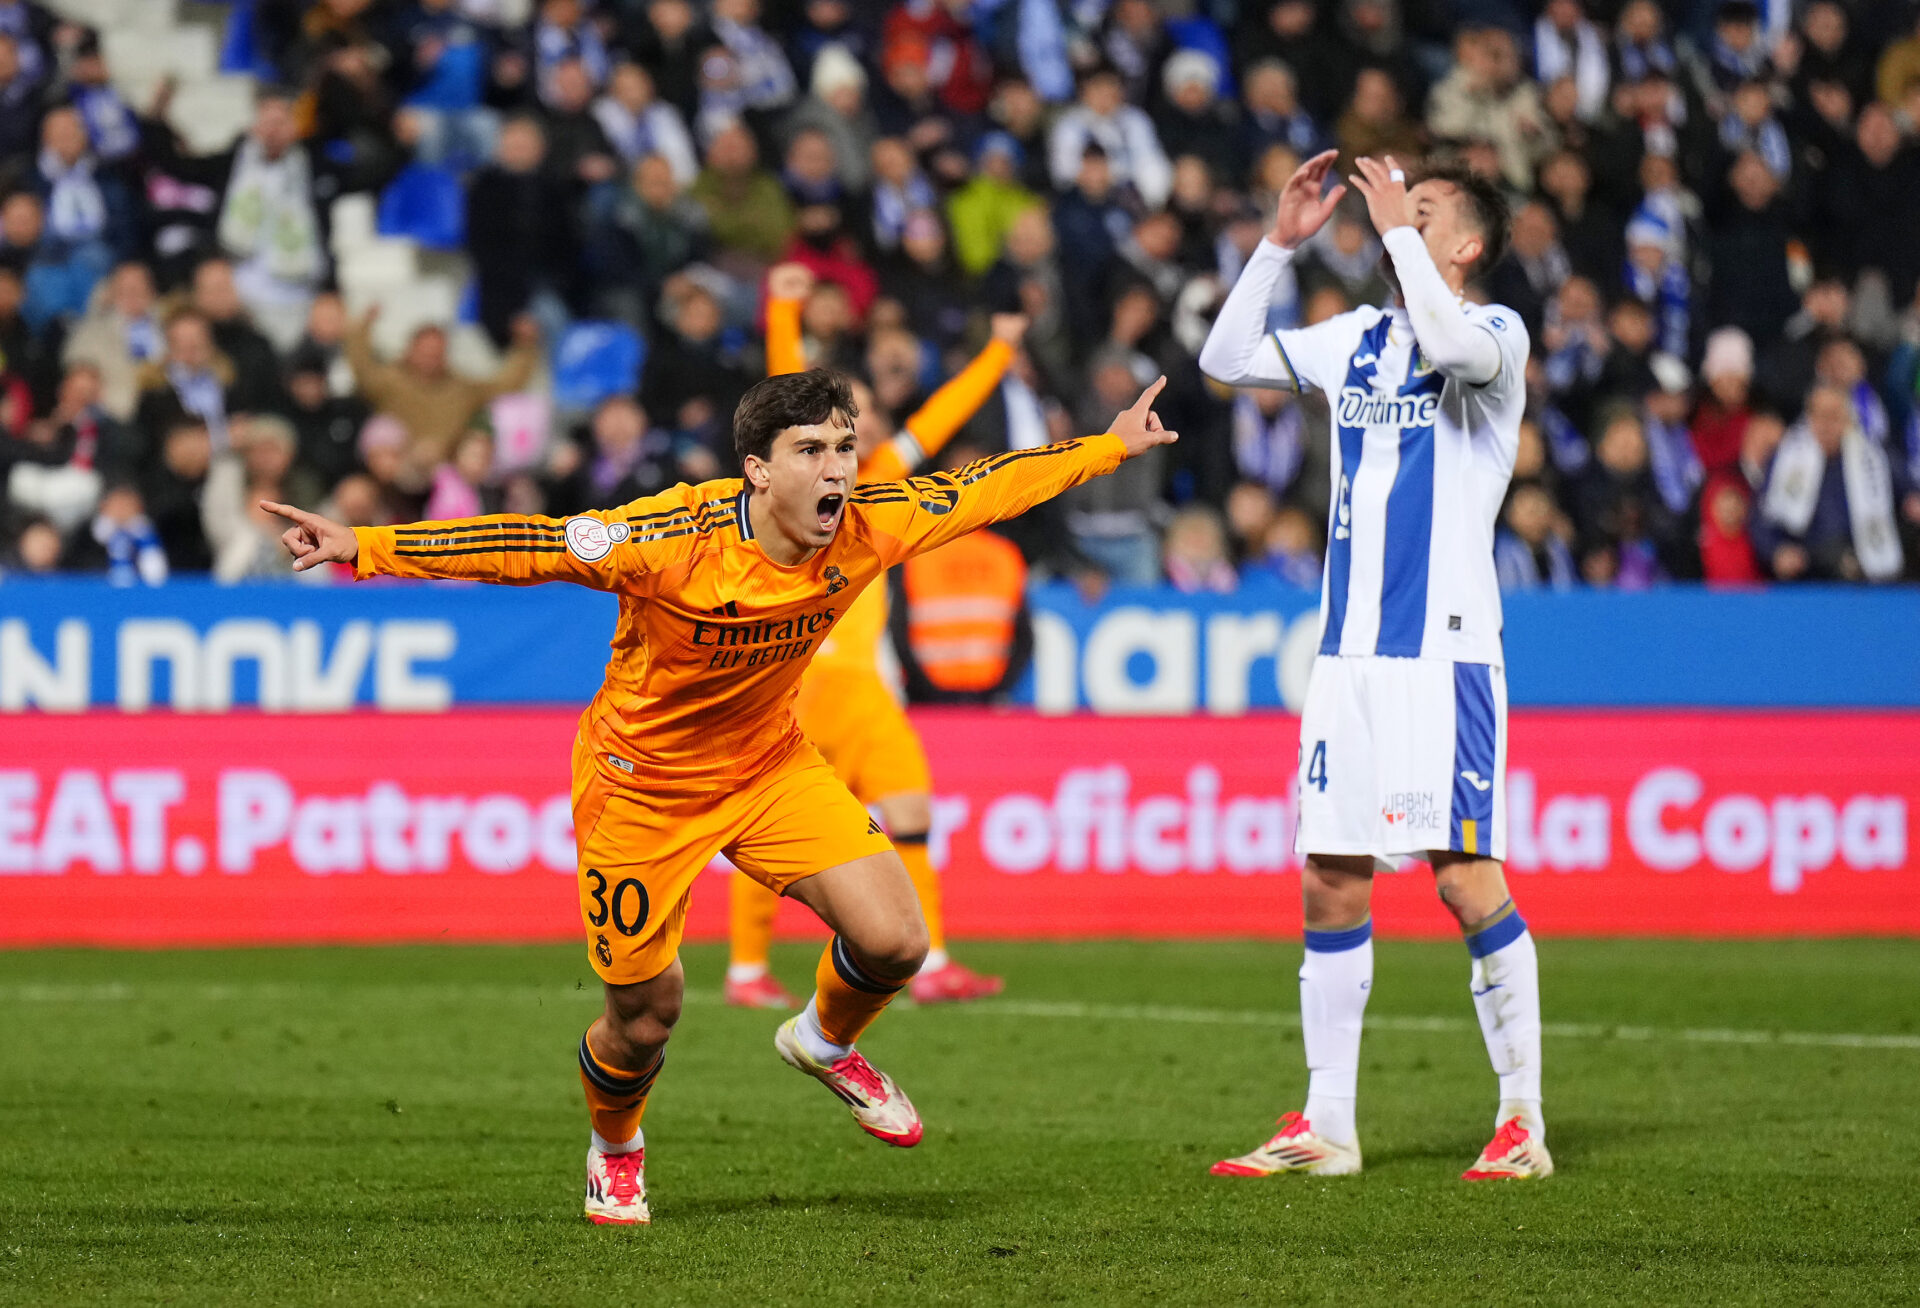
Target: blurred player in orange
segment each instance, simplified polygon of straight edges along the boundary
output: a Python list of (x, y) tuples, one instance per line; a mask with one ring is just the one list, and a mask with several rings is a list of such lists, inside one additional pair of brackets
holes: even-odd
[[(910, 997), (921, 1003), (975, 999), (1000, 993), (1002, 979), (975, 973), (950, 959), (946, 949), (939, 877), (930, 860), (931, 779), (925, 751), (879, 663), (889, 621), (886, 586), (877, 583), (860, 595), (819, 648), (801, 683), (796, 712), (801, 729), (859, 801), (876, 809), (915, 886), (931, 941), (926, 961), (909, 986)], [(855, 423), (861, 484), (902, 479), (942, 448), (995, 392), (1025, 334), (1027, 319), (1005, 313), (992, 319), (992, 337), (977, 357), (915, 412), (897, 434), (862, 382), (852, 382), (859, 413)], [(772, 976), (767, 965), (779, 897), (748, 876), (731, 877), (731, 953), (725, 988), (726, 1001), (737, 1006), (792, 1009), (801, 1003)], [(800, 317), (813, 277), (801, 264), (782, 264), (769, 274), (767, 320), (768, 370), (773, 376), (805, 369)]]
[(891, 565), (1026, 509), (1172, 439), (1150, 408), (1162, 378), (1104, 434), (986, 459), (952, 472), (857, 489), (856, 405), (844, 377), (818, 370), (761, 381), (739, 402), (733, 429), (745, 479), (713, 480), (567, 519), (506, 515), (396, 527), (352, 528), (283, 504), (261, 504), (296, 524), (282, 536), (299, 572), (330, 563), (351, 564), (357, 578), (385, 575), (527, 584), (562, 579), (618, 594), (621, 607), (604, 684), (582, 717), (571, 761), (579, 902), (591, 965), (604, 982), (605, 1010), (584, 1033), (577, 1056), (592, 1123), (584, 1212), (597, 1223), (647, 1223), (642, 1115), (682, 1005), (685, 979), (677, 956), (692, 882), (718, 852), (749, 876), (808, 905), (835, 933), (818, 964), (813, 1000), (775, 1033), (781, 1059), (829, 1087), (870, 1135), (903, 1148), (921, 1140), (921, 1118), (895, 1082), (859, 1055), (854, 1043), (923, 963), (929, 943), (911, 878), (884, 833), (801, 733), (793, 712), (801, 673), (851, 603)]

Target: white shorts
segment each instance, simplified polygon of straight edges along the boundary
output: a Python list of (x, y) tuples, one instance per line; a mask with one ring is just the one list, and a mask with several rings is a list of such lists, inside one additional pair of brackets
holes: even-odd
[(1371, 855), (1386, 860), (1441, 849), (1504, 860), (1506, 849), (1507, 712), (1503, 669), (1499, 666), (1414, 658), (1322, 656), (1313, 664), (1301, 724), (1297, 850), (1300, 854)]

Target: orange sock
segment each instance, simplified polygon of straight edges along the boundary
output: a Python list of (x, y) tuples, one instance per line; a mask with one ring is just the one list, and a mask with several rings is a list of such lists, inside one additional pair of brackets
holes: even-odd
[(905, 985), (873, 976), (859, 965), (836, 935), (824, 950), (816, 970), (816, 991), (813, 1001), (817, 1023), (825, 1040), (838, 1045), (852, 1045)]
[(780, 897), (743, 873), (736, 872), (730, 879), (730, 965), (736, 967), (753, 967), (766, 968)]
[(621, 1144), (632, 1140), (638, 1132), (650, 1091), (664, 1061), (664, 1049), (647, 1069), (636, 1074), (612, 1067), (595, 1055), (590, 1042), (590, 1030), (582, 1038), (579, 1050), (580, 1076), (589, 1108), (594, 1133), (602, 1140), (612, 1144)]
[(938, 873), (931, 863), (925, 833), (915, 835), (892, 835), (892, 841), (904, 864), (914, 885), (928, 930), (930, 953), (944, 954), (945, 944), (940, 881)]

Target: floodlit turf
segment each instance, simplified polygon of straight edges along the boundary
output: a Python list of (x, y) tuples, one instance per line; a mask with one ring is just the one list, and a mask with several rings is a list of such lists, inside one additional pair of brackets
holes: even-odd
[[(1254, 944), (974, 946), (962, 957), (1010, 978), (998, 1006), (890, 1013), (863, 1047), (909, 1089), (929, 1123), (923, 1146), (902, 1152), (867, 1139), (822, 1089), (777, 1062), (771, 1016), (722, 1008), (716, 950), (689, 950), (690, 1001), (648, 1117), (653, 1228), (591, 1228), (579, 1215), (585, 1125), (572, 1052), (598, 996), (576, 948), (0, 954), (0, 1301), (674, 1304), (678, 1303), (1117, 1302), (1890, 1302), (1920, 1296), (1920, 945), (1898, 942), (1728, 944), (1546, 941), (1541, 946), (1549, 1022), (1549, 1120), (1559, 1175), (1540, 1185), (1468, 1186), (1454, 1179), (1490, 1133), (1494, 1091), (1466, 992), (1467, 962), (1459, 946), (1382, 942), (1361, 1087), (1367, 1174), (1349, 1179), (1216, 1180), (1206, 1165), (1255, 1144), (1305, 1085), (1291, 1013), (1297, 948)], [(1854, 1044), (1763, 1039), (1770, 1031), (1881, 1037)], [(791, 985), (811, 977), (810, 950), (778, 956)]]

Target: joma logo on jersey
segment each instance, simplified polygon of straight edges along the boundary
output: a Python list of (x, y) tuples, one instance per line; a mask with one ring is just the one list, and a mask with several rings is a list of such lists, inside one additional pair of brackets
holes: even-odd
[(1348, 386), (1341, 389), (1336, 419), (1342, 426), (1355, 427), (1389, 426), (1407, 428), (1430, 426), (1436, 418), (1440, 401), (1440, 394), (1389, 395)]

